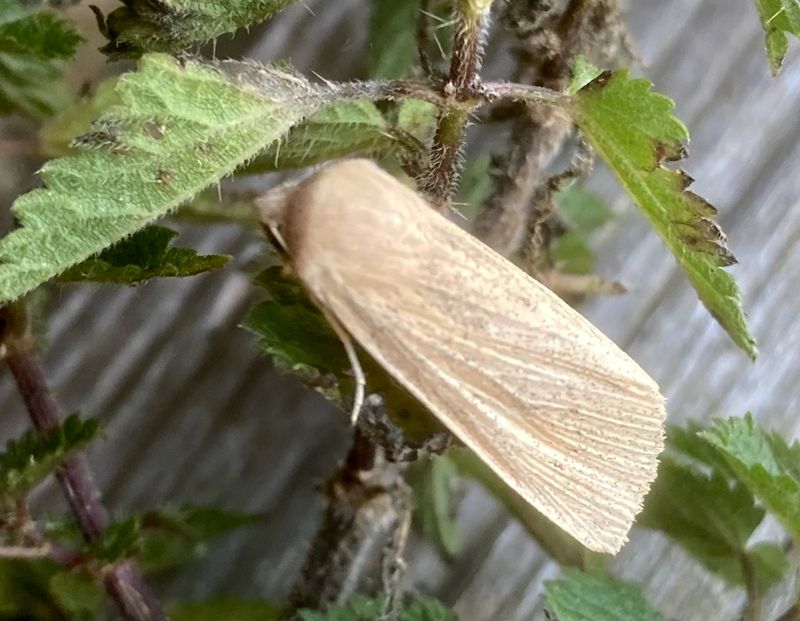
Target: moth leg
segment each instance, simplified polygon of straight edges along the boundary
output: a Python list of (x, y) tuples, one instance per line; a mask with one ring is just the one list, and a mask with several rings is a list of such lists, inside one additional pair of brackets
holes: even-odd
[(364, 402), (366, 381), (364, 373), (357, 356), (353, 342), (348, 334), (339, 335), (345, 348), (354, 376), (356, 384), (353, 406), (351, 412), (351, 424), (355, 427)]
[(338, 336), (344, 347), (353, 373), (356, 384), (353, 404), (351, 412), (351, 424), (355, 426), (364, 403), (366, 382), (364, 373), (358, 358), (352, 338), (331, 313), (327, 311), (321, 306), (324, 315)]

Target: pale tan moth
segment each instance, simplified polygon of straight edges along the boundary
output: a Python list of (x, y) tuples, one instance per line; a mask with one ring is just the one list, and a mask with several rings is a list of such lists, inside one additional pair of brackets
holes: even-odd
[(260, 218), (287, 255), (293, 270), (344, 342), (359, 386), (353, 413), (357, 416), (363, 396), (363, 377), (351, 339), (355, 340), (378, 362), (530, 504), (590, 549), (613, 553), (620, 549), (655, 475), (663, 440), (664, 401), (655, 382), (629, 357), (595, 327), (537, 281), (435, 211), (422, 197), (367, 160), (348, 160), (326, 166), (297, 185), (259, 200)]

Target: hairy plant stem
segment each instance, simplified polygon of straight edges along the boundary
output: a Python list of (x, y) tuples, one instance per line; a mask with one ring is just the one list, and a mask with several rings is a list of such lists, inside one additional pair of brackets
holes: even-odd
[[(525, 104), (516, 108), (510, 147), (493, 158), (494, 191), (475, 223), (472, 232), (493, 249), (506, 256), (518, 253), (530, 238), (531, 220), (535, 230), (548, 221), (551, 203), (547, 190), (549, 169), (573, 132), (573, 122), (568, 112), (558, 105), (534, 105), (543, 103), (562, 104), (569, 99), (559, 94), (569, 85), (572, 64), (576, 56), (582, 53), (601, 66), (611, 65), (619, 47), (619, 11), (616, 0), (570, 0), (562, 12), (542, 2), (536, 11), (532, 11), (528, 2), (511, 0), (505, 6), (500, 21), (516, 40), (513, 51), (518, 61), (510, 84), (484, 84), (484, 96), (490, 100), (510, 101)], [(539, 240), (534, 239), (529, 246), (533, 255), (540, 254)]]
[(756, 580), (755, 567), (749, 555), (745, 552), (740, 556), (740, 561), (744, 578), (747, 595), (747, 603), (743, 615), (743, 621), (761, 621), (761, 600), (759, 588)]
[[(39, 433), (46, 433), (58, 427), (62, 418), (62, 409), (49, 388), (41, 361), (35, 350), (33, 339), (29, 333), (25, 307), (18, 301), (0, 309), (0, 332), (5, 358), (35, 428)], [(100, 493), (94, 482), (85, 453), (77, 453), (65, 461), (55, 474), (85, 541), (92, 543), (101, 539), (109, 523), (109, 516), (100, 499)], [(131, 561), (122, 561), (105, 568), (103, 582), (106, 592), (116, 604), (122, 617), (129, 621), (166, 621), (166, 617), (156, 599)]]
[(431, 150), (430, 161), (419, 182), (420, 189), (433, 203), (443, 210), (447, 209), (454, 193), (463, 162), (461, 154), (470, 113), (480, 100), (480, 71), (483, 55), (483, 45), (488, 25), (491, 3), (485, 2), (485, 6), (478, 9), (464, 0), (460, 0), (455, 7), (455, 30), (449, 75), (443, 90), (446, 102), (440, 113)]

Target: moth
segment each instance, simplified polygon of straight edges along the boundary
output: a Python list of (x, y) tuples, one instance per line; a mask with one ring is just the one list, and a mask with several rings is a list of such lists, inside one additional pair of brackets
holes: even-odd
[(526, 273), (435, 211), (423, 198), (368, 160), (350, 159), (328, 165), (297, 184), (257, 200), (261, 220), (290, 263), (290, 267), (337, 332), (348, 352), (358, 385), (353, 414), (358, 414), (365, 382), (353, 344), (354, 340), (527, 502), (591, 550), (614, 553), (620, 549), (656, 473), (658, 456), (663, 447), (664, 401), (654, 380), (587, 320)]

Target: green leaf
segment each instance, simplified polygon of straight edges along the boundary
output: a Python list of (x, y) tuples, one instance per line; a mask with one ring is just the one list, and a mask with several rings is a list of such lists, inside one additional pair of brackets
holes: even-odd
[(752, 546), (748, 549), (747, 556), (754, 572), (754, 584), (759, 594), (764, 594), (768, 589), (782, 581), (790, 567), (790, 562), (786, 552), (781, 545), (770, 543), (760, 543)]
[(242, 325), (256, 336), (259, 345), (264, 352), (271, 356), (279, 369), (296, 373), (307, 381), (316, 382), (321, 375), (330, 374), (336, 376), (344, 374), (350, 368), (344, 348), (333, 330), (296, 281), (288, 277), (278, 264), (268, 268), (257, 277), (255, 282), (265, 290), (268, 298), (254, 307), (245, 319)]
[(397, 112), (397, 126), (409, 134), (413, 136), (422, 144), (430, 144), (435, 132), (439, 109), (435, 104), (425, 101), (413, 99), (405, 99), (399, 104)]
[(689, 421), (684, 427), (674, 426), (668, 426), (667, 430), (666, 445), (673, 452), (700, 463), (728, 479), (732, 480), (736, 478), (735, 474), (728, 464), (724, 456), (716, 449), (712, 443), (705, 439), (702, 432), (707, 428), (693, 421)]
[(140, 531), (140, 539), (138, 561), (144, 572), (155, 573), (169, 569), (206, 556), (213, 541), (242, 527), (250, 525), (260, 520), (262, 516), (246, 513), (234, 512), (214, 507), (197, 507), (190, 506), (177, 509), (163, 509), (146, 513), (139, 517)]
[(554, 199), (558, 214), (568, 230), (550, 243), (549, 256), (559, 271), (570, 274), (589, 274), (594, 270), (596, 256), (589, 244), (589, 236), (608, 222), (614, 215), (600, 198), (578, 186), (574, 185), (555, 194)]
[(175, 54), (228, 33), (271, 18), (295, 0), (228, 0), (221, 2), (202, 0), (125, 0), (126, 6), (115, 9), (104, 20), (99, 10), (95, 10), (103, 32), (110, 42), (100, 50), (112, 58), (137, 57), (147, 52), (166, 52)]
[(61, 571), (50, 578), (49, 589), (54, 599), (71, 621), (93, 621), (97, 619), (101, 607), (104, 601), (105, 594), (99, 584), (89, 576), (67, 571)]
[(741, 304), (740, 292), (733, 278), (723, 268), (736, 262), (725, 245), (724, 235), (711, 219), (717, 210), (699, 196), (687, 190), (692, 181), (684, 172), (664, 167), (663, 161), (675, 161), (684, 157), (683, 142), (689, 137), (685, 126), (671, 114), (675, 102), (651, 90), (652, 84), (645, 79), (632, 79), (626, 69), (613, 74), (605, 73), (572, 96), (571, 108), (575, 121), (676, 257), (695, 288), (701, 300), (737, 344), (753, 358), (757, 356), (756, 342), (749, 332)]
[(473, 453), (465, 449), (449, 450), (448, 455), (462, 475), (472, 478), (479, 482), (503, 504), (511, 514), (515, 516), (544, 550), (561, 565), (587, 569), (603, 568), (606, 556), (588, 549), (532, 507), (498, 477)]
[(141, 530), (139, 517), (133, 516), (110, 524), (100, 540), (91, 544), (89, 552), (89, 556), (103, 564), (110, 564), (136, 556), (139, 551), (141, 543)]
[(564, 190), (556, 193), (554, 197), (557, 210), (559, 214), (569, 228), (580, 233), (587, 234), (593, 232), (608, 223), (613, 217), (613, 212), (598, 196), (575, 184)]
[(444, 605), (437, 601), (429, 598), (417, 598), (399, 615), (399, 621), (457, 621), (456, 615), (445, 608)]
[(53, 597), (49, 587), (51, 579), (60, 568), (50, 559), (23, 560), (0, 558), (0, 619), (11, 621), (35, 621), (52, 619), (57, 620), (63, 619), (63, 612)]
[(664, 621), (664, 619), (643, 596), (638, 586), (604, 577), (591, 575), (573, 570), (567, 570), (563, 579), (547, 583), (544, 598), (547, 607), (559, 621)]
[(168, 607), (169, 617), (173, 621), (283, 621), (287, 618), (280, 609), (266, 602), (258, 601), (250, 601), (226, 598), (228, 599), (215, 599), (198, 602), (193, 602), (174, 604)]
[(423, 533), (434, 540), (446, 556), (453, 557), (459, 551), (459, 534), (451, 504), (451, 485), (458, 472), (454, 463), (446, 456), (437, 456), (414, 463), (409, 473), (409, 481), (414, 493), (414, 516), (416, 524)]
[(751, 414), (744, 417), (715, 421), (713, 427), (701, 435), (720, 451), (737, 477), (783, 524), (796, 540), (800, 542), (800, 444), (794, 442), (790, 447), (780, 435), (765, 431), (756, 424)]
[[(256, 283), (264, 289), (267, 299), (252, 308), (241, 326), (256, 335), (259, 347), (271, 357), (280, 370), (298, 375), (304, 382), (341, 408), (349, 410), (345, 404), (354, 387), (350, 365), (340, 340), (317, 307), (312, 303), (299, 283), (288, 276), (280, 265), (274, 264), (256, 277)], [(442, 429), (430, 413), (369, 356), (362, 351), (359, 357), (367, 378), (367, 390), (381, 395), (388, 414), (410, 440), (418, 440)]]
[(67, 88), (61, 80), (61, 71), (64, 60), (70, 58), (83, 40), (69, 23), (51, 11), (25, 12), (15, 0), (3, 0), (0, 5), (0, 113), (20, 112), (36, 119), (45, 118), (68, 103), (70, 98)]
[(40, 150), (43, 155), (49, 158), (59, 157), (69, 153), (73, 150), (72, 143), (78, 137), (89, 132), (94, 121), (114, 106), (121, 104), (120, 98), (116, 91), (118, 77), (114, 76), (100, 82), (94, 87), (93, 92), (72, 103), (48, 120), (42, 127), (39, 133)]
[(205, 272), (221, 269), (230, 261), (231, 256), (215, 255), (198, 255), (196, 251), (186, 248), (170, 248), (171, 241), (178, 235), (173, 230), (157, 226), (149, 226), (103, 251), (98, 255), (71, 267), (57, 278), (61, 282), (96, 282), (135, 285), (147, 280), (156, 278), (193, 276)]
[(78, 415), (71, 415), (58, 427), (42, 435), (34, 431), (27, 432), (20, 438), (8, 441), (5, 451), (0, 456), (0, 503), (8, 506), (21, 499), (47, 476), (55, 471), (70, 456), (83, 448), (96, 438), (100, 430), (98, 423), (93, 420), (82, 420)]
[(375, 158), (385, 156), (398, 146), (409, 143), (401, 134), (394, 132), (374, 103), (363, 101), (346, 101), (327, 105), (291, 131), (285, 140), (273, 145), (241, 171), (248, 174), (257, 174), (276, 170), (298, 168), (334, 159), (355, 155), (367, 156)]
[[(323, 612), (304, 610), (299, 611), (298, 616), (301, 621), (373, 621), (384, 618), (385, 608), (385, 598), (370, 599), (365, 597), (356, 596), (345, 606), (331, 605)], [(398, 621), (457, 621), (456, 617), (441, 604), (429, 598), (417, 598), (401, 611), (397, 617)]]
[(596, 260), (596, 255), (587, 243), (585, 236), (574, 232), (567, 232), (552, 242), (549, 253), (557, 269), (562, 272), (572, 274), (588, 274), (593, 272)]
[(459, 210), (468, 221), (473, 221), (492, 192), (493, 184), (489, 171), (491, 160), (490, 156), (480, 156), (468, 160), (464, 167), (461, 176), (457, 202)]
[(395, 79), (407, 77), (411, 72), (417, 54), (416, 26), (420, 5), (419, 0), (372, 0), (373, 7), (371, 16), (367, 58), (369, 74), (372, 78)]
[(573, 66), (572, 77), (571, 82), (566, 91), (567, 95), (574, 95), (579, 91), (601, 75), (602, 71), (587, 61), (584, 55), (578, 55)]
[(281, 69), (234, 62), (211, 65), (190, 61), (179, 61), (163, 54), (143, 57), (138, 71), (121, 77), (116, 88), (123, 103), (101, 118), (90, 133), (79, 140), (80, 153), (47, 162), (41, 174), (47, 188), (35, 190), (19, 198), (12, 207), (22, 226), (0, 240), (0, 302), (12, 300), (173, 210), (206, 187), (214, 183), (280, 137), (318, 105), (321, 91), (313, 89), (305, 79)]
[(375, 599), (371, 599), (361, 596), (356, 596), (345, 606), (332, 604), (323, 612), (307, 610), (300, 610), (297, 615), (301, 621), (373, 621), (381, 617), (385, 608), (385, 599), (381, 598)]
[[(705, 474), (689, 464), (680, 463), (669, 457), (662, 457), (657, 477), (646, 499), (644, 509), (636, 519), (639, 525), (663, 532), (669, 536), (709, 570), (718, 574), (731, 584), (744, 585), (742, 558), (750, 554), (746, 544), (766, 513), (756, 505), (750, 491), (741, 483), (729, 481), (726, 477), (716, 472)], [(757, 571), (765, 576), (770, 574), (769, 569), (757, 566)], [(761, 561), (755, 556), (753, 563), (758, 565)]]
[(789, 35), (800, 39), (800, 0), (755, 0), (756, 5), (765, 34), (765, 43), (769, 62), (773, 75), (778, 75), (789, 47)]

